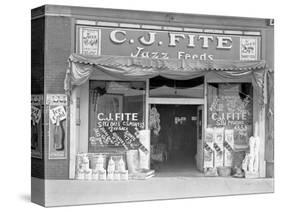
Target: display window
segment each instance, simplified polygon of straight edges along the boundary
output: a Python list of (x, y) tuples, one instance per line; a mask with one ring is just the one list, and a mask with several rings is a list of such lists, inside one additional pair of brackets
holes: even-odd
[(208, 86), (208, 121), (207, 125), (211, 128), (223, 128), (226, 130), (233, 130), (234, 136), (234, 147), (236, 150), (243, 149), (247, 149), (248, 145), (249, 137), (253, 135), (253, 88), (251, 83), (209, 83)]
[(90, 81), (89, 114), (89, 139), (88, 148), (89, 152), (105, 152), (135, 149), (139, 148), (139, 140), (138, 131), (144, 129), (145, 89), (145, 82), (129, 82), (107, 81)]
[(251, 83), (208, 83), (207, 100), (207, 127), (205, 135), (204, 154), (204, 168), (206, 169), (216, 167), (221, 171), (221, 167), (226, 168), (229, 170), (241, 169), (244, 157), (249, 148), (249, 140), (252, 135), (253, 137), (253, 87)]
[(142, 138), (145, 127), (145, 82), (93, 81), (89, 81), (89, 123), (88, 152), (77, 154), (76, 179), (85, 180), (123, 180), (144, 178), (153, 176), (153, 172), (149, 171), (149, 147), (145, 145)]

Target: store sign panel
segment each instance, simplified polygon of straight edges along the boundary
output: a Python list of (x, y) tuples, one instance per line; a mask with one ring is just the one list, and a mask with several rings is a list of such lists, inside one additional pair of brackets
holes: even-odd
[(77, 26), (77, 53), (91, 56), (106, 55), (126, 56), (162, 59), (182, 59), (205, 60), (223, 59), (224, 60), (257, 60), (260, 56), (260, 45), (260, 36), (240, 36), (216, 34), (178, 32), (166, 31), (144, 30), (102, 27), (99, 28), (95, 27)]

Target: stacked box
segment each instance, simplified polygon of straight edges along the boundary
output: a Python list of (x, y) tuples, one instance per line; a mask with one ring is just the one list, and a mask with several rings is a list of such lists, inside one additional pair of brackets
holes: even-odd
[(85, 178), (86, 172), (88, 172), (90, 168), (89, 167), (89, 161), (88, 157), (86, 153), (80, 153), (82, 154), (77, 154), (76, 157), (76, 169), (75, 173), (76, 173), (75, 175), (76, 179), (80, 180), (84, 180)]
[(234, 140), (234, 130), (232, 129), (226, 129), (225, 132), (224, 150), (224, 166), (228, 167), (232, 167), (233, 159)]
[(217, 167), (222, 167), (224, 165), (223, 162), (223, 152), (224, 132), (224, 128), (215, 128), (214, 131), (214, 145), (214, 166)]
[(207, 128), (205, 132), (204, 149), (204, 169), (207, 168), (212, 168), (214, 164), (214, 160), (213, 143), (213, 129), (211, 128)]

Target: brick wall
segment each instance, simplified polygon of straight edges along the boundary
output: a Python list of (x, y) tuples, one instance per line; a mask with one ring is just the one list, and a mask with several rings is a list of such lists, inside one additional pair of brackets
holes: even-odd
[[(45, 49), (45, 95), (49, 93), (58, 94), (64, 94), (64, 81), (67, 65), (67, 60), (71, 52), (71, 19), (67, 17), (54, 17), (48, 16), (46, 18)], [(45, 178), (50, 179), (68, 179), (69, 173), (69, 125), (67, 131), (67, 153), (68, 151), (67, 159), (51, 160), (48, 159), (49, 134), (48, 133), (48, 121), (47, 114), (45, 114), (45, 174)]]
[[(32, 20), (31, 25), (31, 94), (44, 94), (44, 31), (45, 23), (44, 25), (45, 20), (44, 18), (40, 18), (38, 19)], [(40, 178), (44, 178), (44, 160), (42, 159), (31, 158), (31, 176)], [(44, 151), (44, 143), (43, 145), (43, 153)]]

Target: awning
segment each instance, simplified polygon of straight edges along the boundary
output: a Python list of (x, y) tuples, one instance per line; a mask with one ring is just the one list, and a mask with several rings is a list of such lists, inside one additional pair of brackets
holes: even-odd
[(264, 95), (263, 95), (266, 77), (266, 65), (265, 61), (248, 61), (214, 60), (208, 60), (204, 61), (200, 60), (190, 60), (168, 59), (139, 58), (119, 56), (108, 56), (88, 57), (76, 54), (71, 54), (68, 60), (69, 66), (66, 75), (64, 88), (66, 92), (70, 92), (73, 86), (81, 85), (88, 80), (95, 70), (99, 70), (109, 75), (120, 79), (131, 80), (145, 80), (153, 77), (160, 76), (177, 80), (186, 80), (203, 76), (209, 72), (213, 72), (223, 78), (230, 79), (236, 79), (251, 75), (254, 88), (258, 90), (259, 95), (264, 103)]

